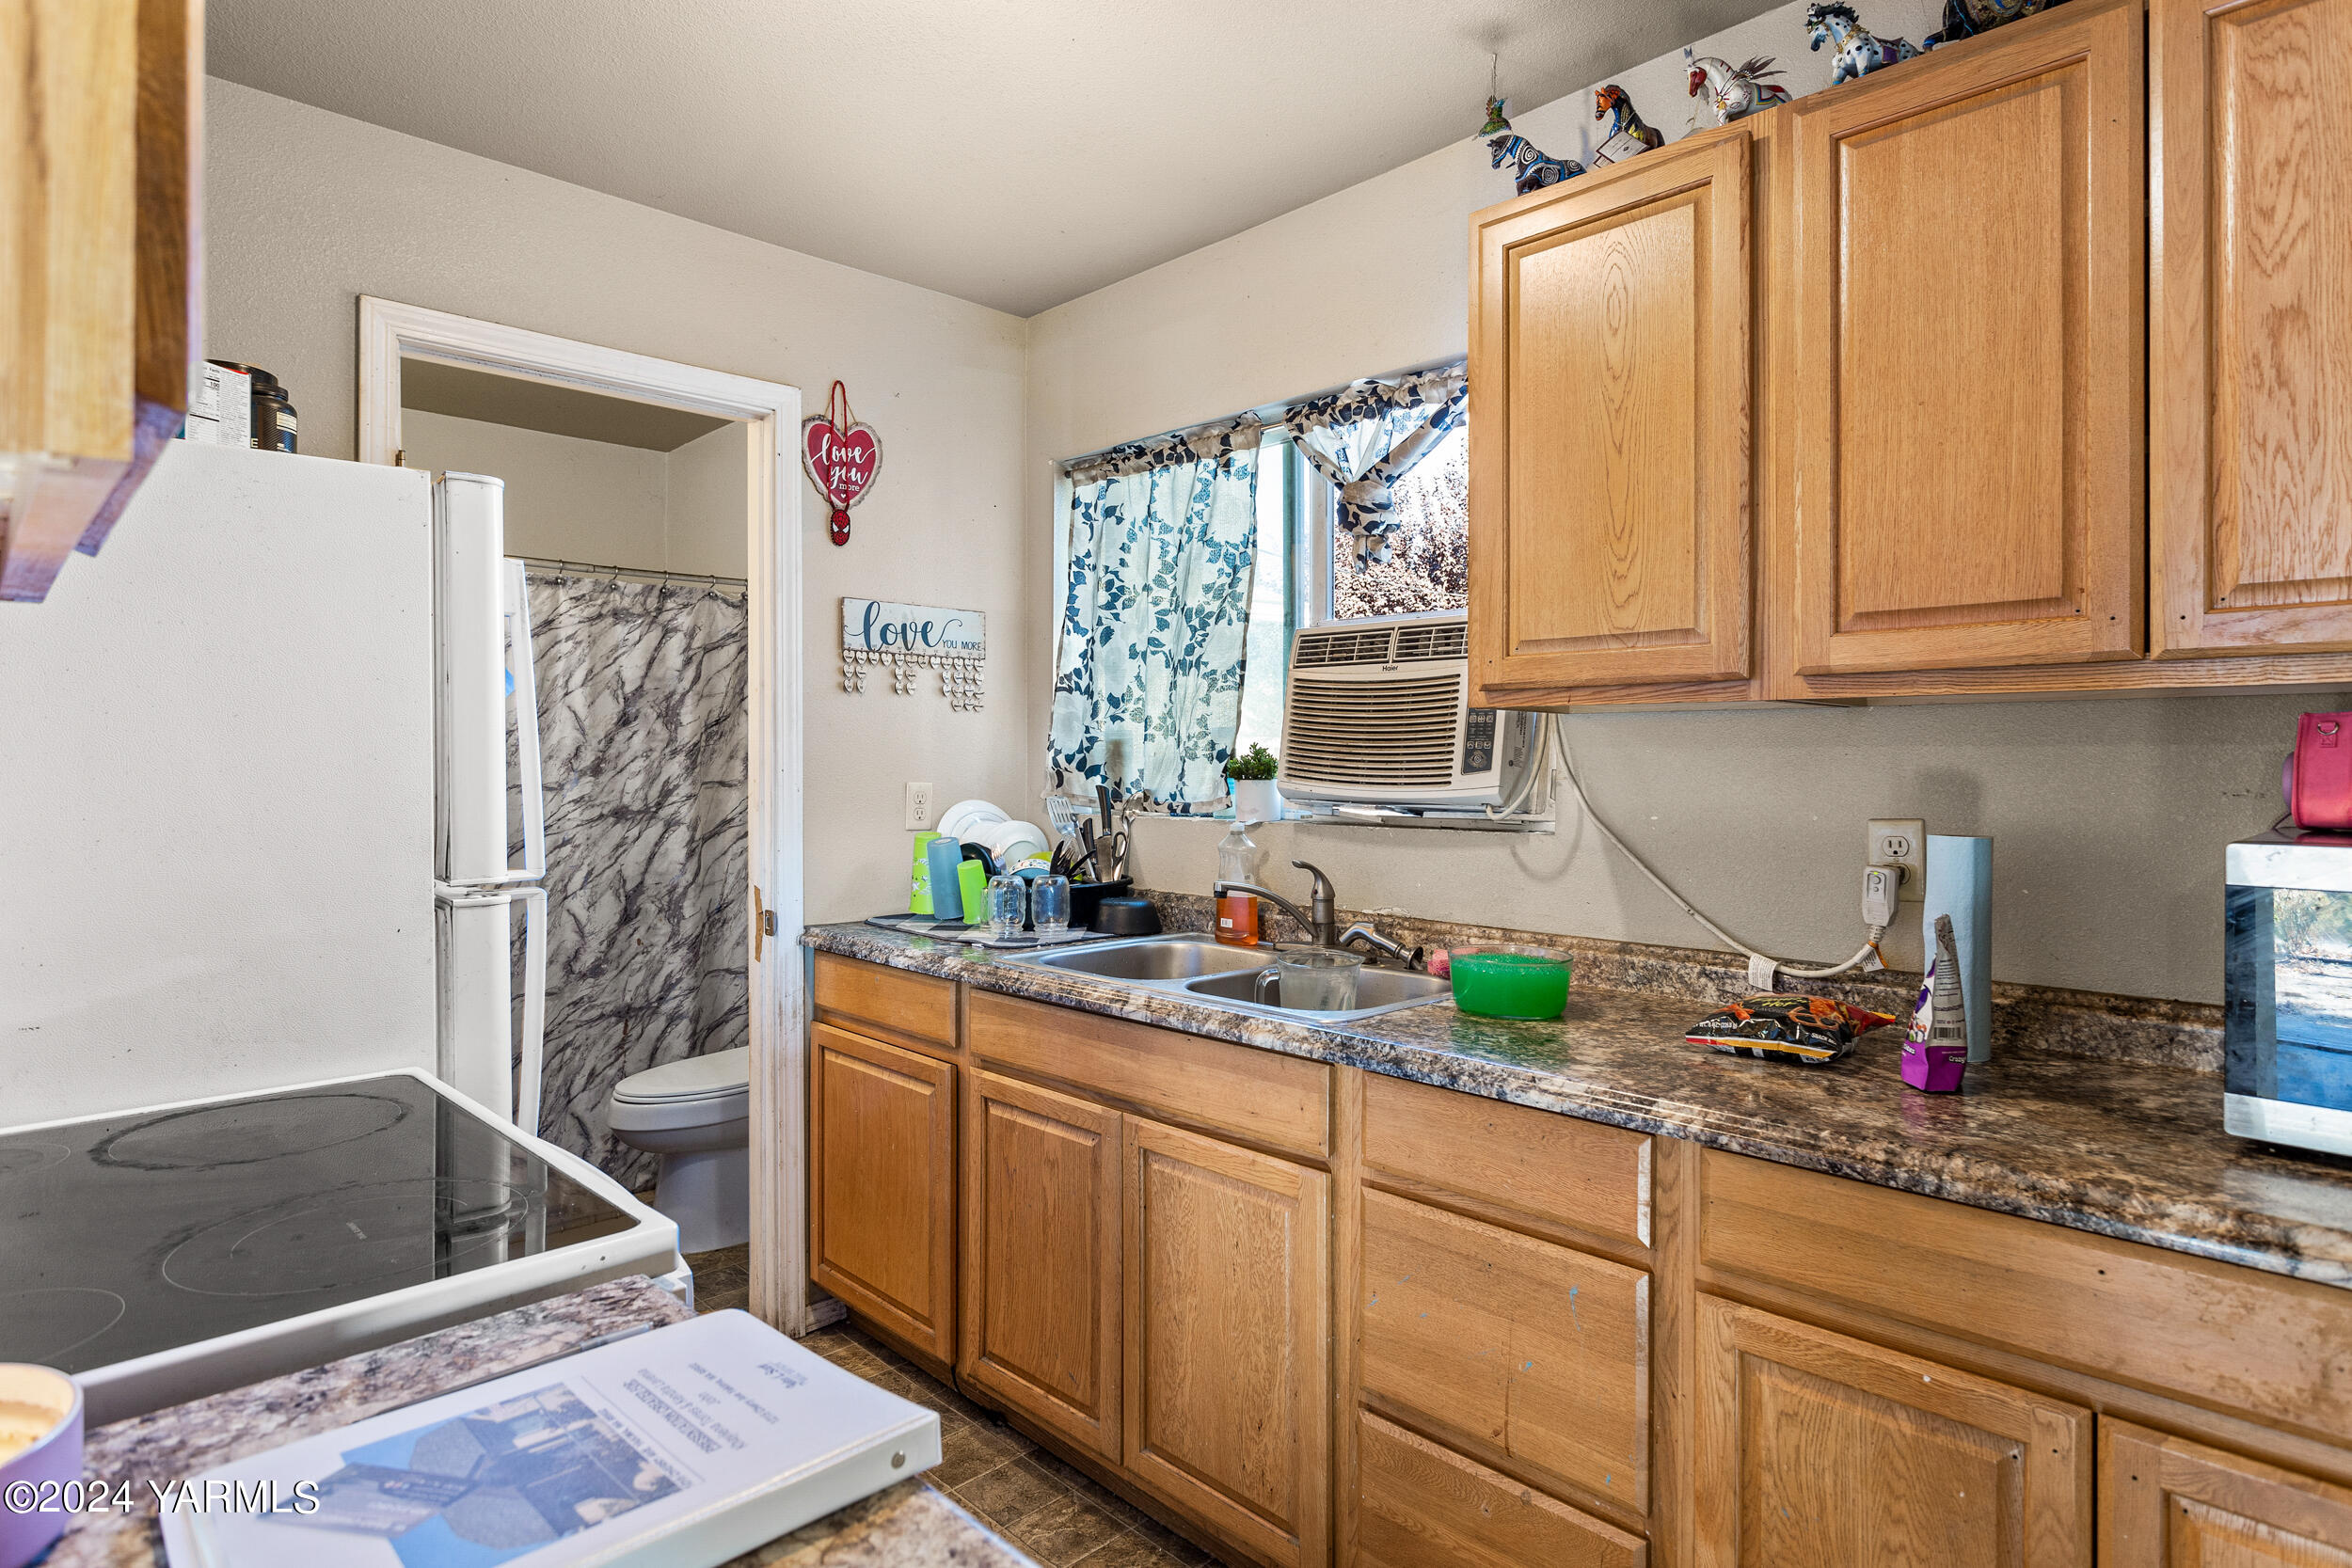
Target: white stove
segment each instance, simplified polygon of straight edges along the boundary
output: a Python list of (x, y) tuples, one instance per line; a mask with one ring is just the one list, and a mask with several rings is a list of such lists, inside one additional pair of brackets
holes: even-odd
[(0, 1131), (0, 1359), (57, 1367), (82, 1383), (93, 1426), (273, 1376), (615, 1277), (647, 1274), (691, 1293), (675, 1226), (584, 1162), (497, 1119), (429, 1075), (414, 1069)]

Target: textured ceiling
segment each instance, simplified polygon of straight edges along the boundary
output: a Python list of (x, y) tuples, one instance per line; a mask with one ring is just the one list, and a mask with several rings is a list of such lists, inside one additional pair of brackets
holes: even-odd
[(676, 449), (729, 422), (723, 419), (604, 395), (560, 384), (539, 382), (427, 360), (404, 357), (400, 398), (404, 408), (666, 452)]
[(1522, 111), (1772, 8), (1772, 0), (210, 0), (209, 69), (239, 83), (811, 254), (1026, 316), (1203, 245), (1475, 133), (1496, 49), (1503, 89)]

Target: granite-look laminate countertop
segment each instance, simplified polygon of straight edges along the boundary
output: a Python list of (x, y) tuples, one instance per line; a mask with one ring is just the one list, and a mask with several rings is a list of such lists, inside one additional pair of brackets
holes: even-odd
[[(149, 1481), (168, 1484), (226, 1462), (557, 1355), (620, 1330), (685, 1320), (689, 1310), (650, 1279), (632, 1277), (609, 1282), (310, 1369), (94, 1429), (87, 1438), (84, 1475), (89, 1481), (128, 1481), (143, 1506), (126, 1513), (92, 1513), (79, 1518), (42, 1561), (43, 1568), (151, 1568), (165, 1561)], [(733, 1560), (725, 1568), (1038, 1568), (1033, 1560), (1002, 1540), (932, 1486), (914, 1477)]]
[(1854, 1053), (1833, 1067), (1805, 1068), (1740, 1058), (1686, 1044), (1684, 1031), (1715, 1003), (1661, 991), (1576, 989), (1563, 1019), (1534, 1023), (1471, 1017), (1443, 1001), (1334, 1027), (1242, 1013), (1177, 996), (1011, 961), (1008, 956), (858, 924), (810, 927), (803, 942), (825, 952), (956, 980), (977, 988), (1417, 1081), (2122, 1239), (2352, 1289), (2352, 1163), (2274, 1151), (2223, 1132), (2220, 1079), (2189, 1068), (2042, 1051), (2016, 1027), (1992, 1063), (1969, 1068), (1963, 1094), (1929, 1095), (1907, 1089), (1898, 1074), (1901, 1030), (1886, 1026), (1863, 1037)]

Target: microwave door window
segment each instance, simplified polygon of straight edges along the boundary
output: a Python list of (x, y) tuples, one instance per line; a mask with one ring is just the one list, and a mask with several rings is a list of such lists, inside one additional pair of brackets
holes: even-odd
[(2315, 1106), (2352, 1110), (2352, 894), (2297, 889), (2232, 888), (2227, 911), (2229, 1066), (2233, 1091)]

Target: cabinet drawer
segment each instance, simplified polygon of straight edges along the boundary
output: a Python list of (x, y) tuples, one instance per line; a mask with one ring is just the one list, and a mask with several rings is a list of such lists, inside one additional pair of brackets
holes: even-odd
[(1411, 1433), (1369, 1412), (1358, 1413), (1358, 1546), (1355, 1568), (1518, 1568), (1528, 1563), (1550, 1568), (1644, 1568), (1647, 1549), (1640, 1540)]
[(1650, 1238), (1650, 1141), (1647, 1136), (1601, 1124), (1389, 1077), (1365, 1075), (1364, 1159), (1369, 1167), (1601, 1236), (1645, 1246)]
[(1708, 1149), (1702, 1158), (1702, 1262), (2075, 1370), (2154, 1389), (2338, 1442), (2352, 1441), (2352, 1292)]
[(975, 991), (967, 1007), (968, 1043), (975, 1057), (1028, 1075), (1068, 1085), (1178, 1124), (1205, 1129), (1271, 1148), (1321, 1159), (1328, 1152), (1329, 1069), (1321, 1064), (1071, 1009)]
[(822, 953), (815, 960), (814, 999), (818, 1012), (851, 1025), (880, 1032), (888, 1037), (949, 1051), (956, 1047), (955, 986), (946, 980)]
[(1641, 1271), (1370, 1189), (1362, 1196), (1361, 1386), (1366, 1397), (1406, 1412), (1477, 1453), (1491, 1454), (1640, 1512), (1647, 1508), (1648, 1429), (1648, 1276)]

